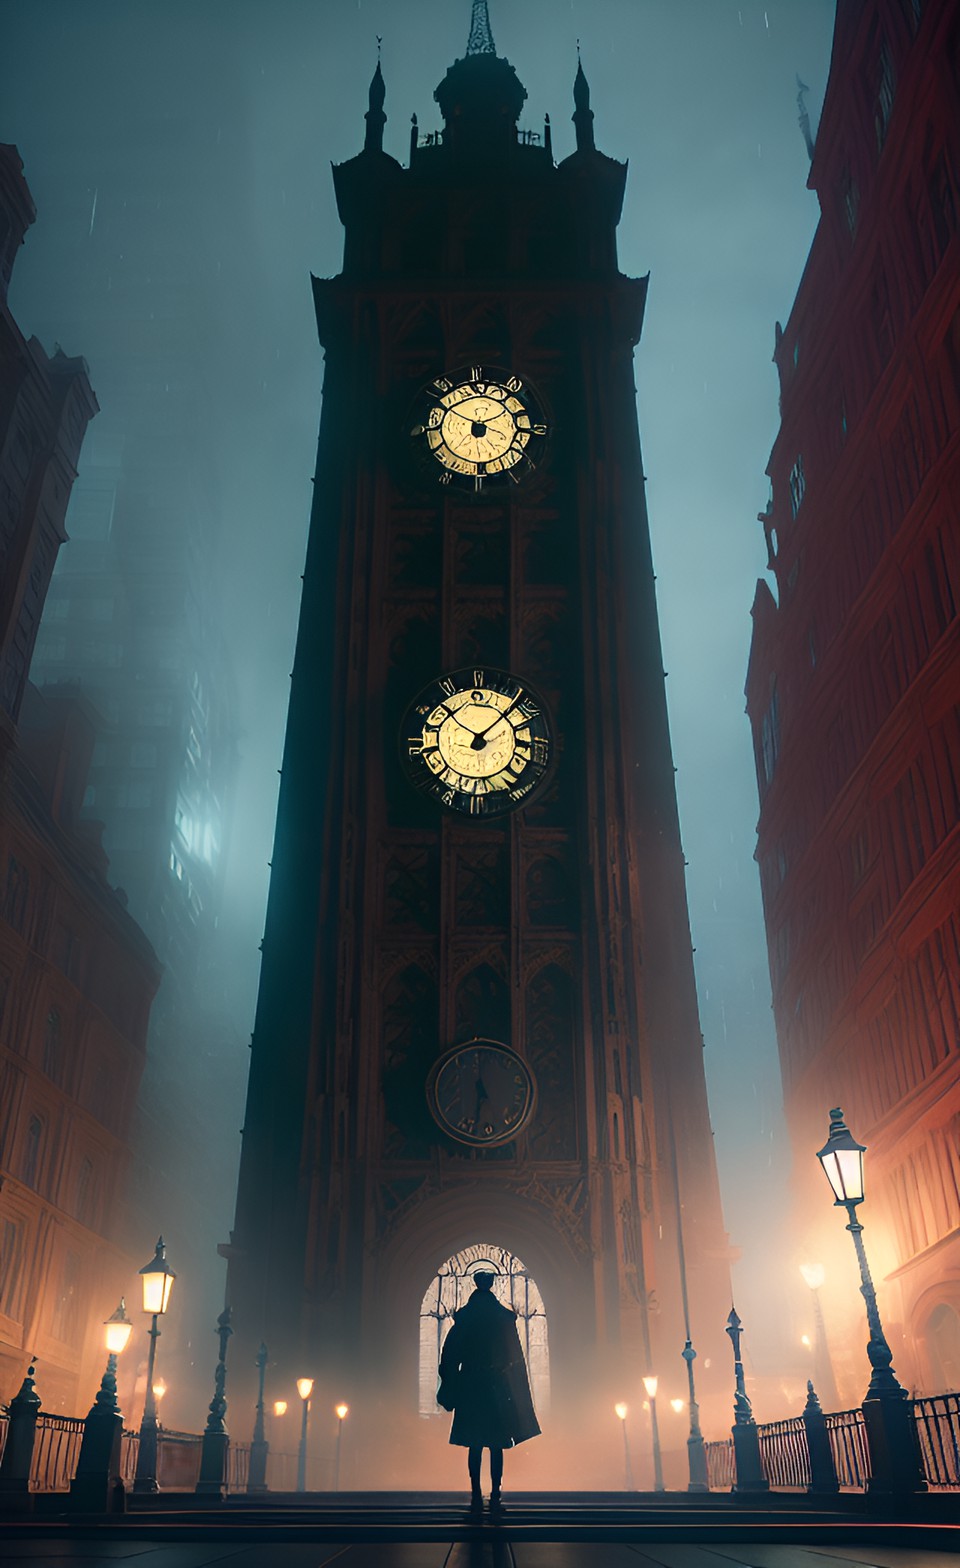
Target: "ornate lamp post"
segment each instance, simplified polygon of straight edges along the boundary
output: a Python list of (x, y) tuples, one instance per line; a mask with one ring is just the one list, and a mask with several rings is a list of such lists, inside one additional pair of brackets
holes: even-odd
[(614, 1405), (615, 1413), (621, 1424), (623, 1436), (625, 1472), (625, 1490), (630, 1491), (635, 1490), (626, 1420), (628, 1409), (627, 1403), (619, 1402)]
[(350, 1408), (343, 1402), (334, 1407), (338, 1420), (335, 1456), (334, 1491), (340, 1491), (340, 1470), (343, 1424)]
[(158, 1442), (157, 1406), (154, 1379), (157, 1340), (160, 1336), (158, 1318), (166, 1313), (175, 1276), (166, 1259), (165, 1245), (161, 1236), (158, 1241), (154, 1257), (139, 1272), (142, 1283), (142, 1310), (152, 1317), (145, 1401), (139, 1436), (139, 1445), (133, 1490), (135, 1494), (156, 1493), (159, 1489), (157, 1478)]
[(71, 1505), (80, 1510), (103, 1511), (109, 1507), (111, 1487), (119, 1475), (120, 1446), (123, 1421), (117, 1398), (116, 1377), (118, 1357), (126, 1347), (133, 1327), (125, 1312), (125, 1302), (122, 1297), (119, 1306), (104, 1323), (104, 1341), (108, 1353), (106, 1367), (93, 1405), (86, 1418), (76, 1473), (70, 1487)]
[(664, 1491), (664, 1487), (656, 1399), (658, 1384), (658, 1376), (652, 1375), (642, 1379), (650, 1406), (654, 1471), (654, 1491), (659, 1492)]
[(306, 1492), (306, 1469), (308, 1418), (310, 1399), (315, 1380), (301, 1377), (297, 1382), (297, 1390), (302, 1402), (302, 1416), (301, 1433), (298, 1452), (297, 1487), (298, 1492)]
[(734, 1489), (737, 1492), (769, 1490), (769, 1483), (762, 1473), (759, 1445), (759, 1434), (745, 1386), (744, 1371), (740, 1350), (742, 1323), (733, 1306), (727, 1320), (726, 1331), (730, 1337), (734, 1355), (735, 1385), (734, 1422), (732, 1433), (734, 1448), (736, 1479)]
[(247, 1491), (253, 1493), (267, 1492), (266, 1474), (269, 1445), (265, 1437), (264, 1418), (264, 1389), (265, 1373), (268, 1357), (267, 1347), (261, 1342), (255, 1363), (258, 1369), (258, 1395), (250, 1457)]
[(892, 1492), (926, 1491), (914, 1421), (907, 1403), (907, 1393), (897, 1379), (892, 1366), (892, 1352), (884, 1334), (875, 1291), (862, 1239), (862, 1227), (855, 1212), (865, 1196), (863, 1156), (866, 1148), (858, 1143), (844, 1123), (840, 1107), (831, 1110), (828, 1140), (816, 1154), (834, 1192), (835, 1206), (845, 1207), (858, 1261), (870, 1335), (866, 1350), (872, 1370), (869, 1386), (862, 1406), (871, 1458), (872, 1474), (868, 1489)]
[(687, 1492), (705, 1492), (709, 1490), (709, 1484), (705, 1446), (700, 1425), (698, 1404), (696, 1400), (693, 1364), (697, 1354), (688, 1335), (681, 1354), (686, 1364), (688, 1383), (689, 1432), (687, 1439), (689, 1481)]

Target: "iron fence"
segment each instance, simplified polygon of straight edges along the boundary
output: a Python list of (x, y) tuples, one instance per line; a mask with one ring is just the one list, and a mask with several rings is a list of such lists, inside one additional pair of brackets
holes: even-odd
[(759, 1446), (762, 1472), (772, 1488), (792, 1490), (809, 1488), (811, 1481), (811, 1471), (805, 1426), (801, 1416), (764, 1424), (759, 1429)]
[(705, 1441), (704, 1446), (707, 1465), (708, 1483), (710, 1490), (732, 1490), (735, 1484), (736, 1476), (732, 1437), (721, 1440)]
[(948, 1393), (938, 1396), (916, 1399), (912, 1401), (925, 1477), (929, 1486), (953, 1489), (960, 1488), (960, 1393)]
[(858, 1407), (844, 1412), (826, 1414), (825, 1418), (828, 1437), (838, 1482), (841, 1489), (864, 1489), (871, 1473), (870, 1459), (862, 1410)]

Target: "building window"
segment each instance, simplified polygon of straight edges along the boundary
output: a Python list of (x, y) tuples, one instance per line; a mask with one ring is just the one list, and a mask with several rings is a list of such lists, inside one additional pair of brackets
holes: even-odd
[(895, 90), (895, 75), (888, 43), (884, 39), (880, 48), (878, 63), (878, 85), (875, 112), (875, 123), (878, 151), (882, 149), (885, 140), (893, 105)]
[(860, 195), (859, 188), (856, 180), (848, 170), (843, 177), (842, 186), (842, 197), (844, 216), (851, 237), (855, 236), (858, 223)]
[(520, 1259), (497, 1245), (475, 1244), (443, 1262), (423, 1297), (420, 1312), (419, 1414), (424, 1418), (443, 1414), (436, 1405), (437, 1373), (441, 1349), (455, 1314), (473, 1294), (473, 1276), (480, 1272), (494, 1274), (493, 1295), (517, 1315), (517, 1327), (525, 1356), (535, 1410), (542, 1416), (549, 1406), (549, 1359), (546, 1314), (540, 1290)]
[(59, 1085), (62, 1081), (63, 1069), (63, 1053), (62, 1022), (59, 1010), (54, 1007), (49, 1010), (44, 1029), (44, 1072), (51, 1081)]
[(798, 456), (789, 474), (789, 487), (792, 518), (796, 518), (805, 493), (805, 476), (802, 455)]
[(93, 1162), (86, 1156), (82, 1162), (78, 1173), (75, 1211), (76, 1217), (81, 1224), (92, 1226), (94, 1222), (96, 1205), (96, 1197)]
[(21, 1153), (20, 1168), (20, 1178), (26, 1186), (36, 1189), (40, 1168), (44, 1127), (40, 1117), (34, 1113), (29, 1120)]
[(780, 750), (780, 730), (778, 692), (774, 681), (768, 706), (761, 719), (760, 740), (762, 780), (764, 787), (769, 785), (774, 775)]
[(26, 1277), (24, 1266), (24, 1227), (22, 1223), (11, 1219), (4, 1219), (0, 1228), (0, 1313), (17, 1321), (21, 1320), (25, 1295)]
[(7, 876), (3, 912), (5, 920), (15, 929), (23, 933), (26, 923), (29, 888), (29, 874), (27, 868), (11, 854), (8, 860)]
[(80, 1259), (77, 1253), (69, 1250), (64, 1253), (60, 1274), (59, 1287), (51, 1323), (51, 1334), (63, 1343), (73, 1343), (76, 1336), (79, 1303)]

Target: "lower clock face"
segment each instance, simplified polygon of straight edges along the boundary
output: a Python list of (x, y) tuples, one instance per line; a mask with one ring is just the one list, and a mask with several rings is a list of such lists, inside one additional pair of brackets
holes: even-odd
[(529, 1120), (534, 1105), (535, 1089), (533, 1074), (524, 1059), (509, 1046), (492, 1040), (479, 1038), (448, 1050), (435, 1065), (427, 1085), (427, 1098), (432, 1115), (444, 1132), (461, 1142), (475, 1147), (494, 1146), (508, 1141), (517, 1135)]
[(401, 740), (403, 760), (410, 780), (449, 808), (475, 817), (500, 815), (524, 803), (545, 776), (552, 755), (549, 723), (541, 699), (513, 675), (500, 670), (462, 670), (437, 680), (418, 695), (405, 717)]

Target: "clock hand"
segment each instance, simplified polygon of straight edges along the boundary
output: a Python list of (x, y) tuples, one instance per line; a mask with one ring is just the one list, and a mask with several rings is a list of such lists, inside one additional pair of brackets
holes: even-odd
[[(481, 739), (502, 720), (506, 719), (511, 712), (516, 708), (521, 699), (518, 695), (507, 709), (497, 713), (488, 725), (482, 730), (478, 732), (474, 732), (476, 739)], [(471, 743), (474, 749), (480, 749), (475, 742)]]

